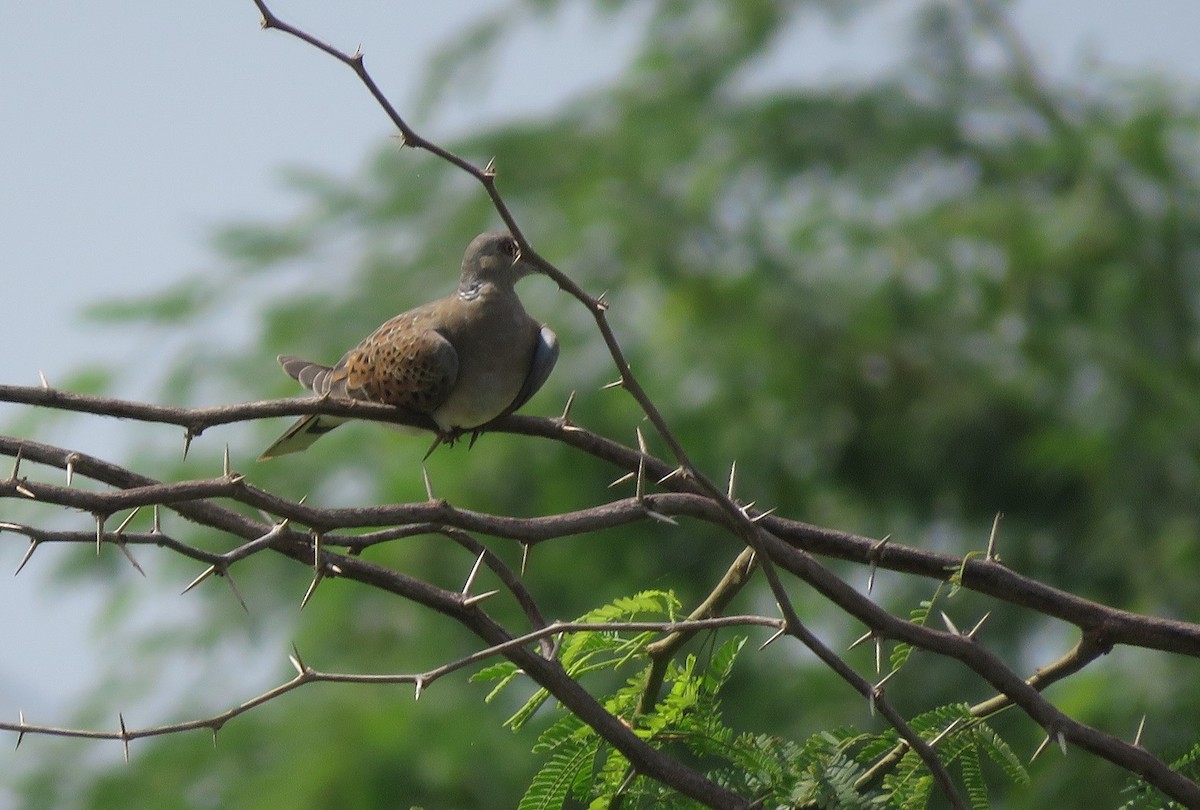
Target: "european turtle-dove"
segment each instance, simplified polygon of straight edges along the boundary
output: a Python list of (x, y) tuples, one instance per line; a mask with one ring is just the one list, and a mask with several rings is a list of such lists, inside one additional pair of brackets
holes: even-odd
[[(447, 440), (519, 408), (543, 385), (555, 364), (559, 350), (555, 333), (528, 316), (515, 290), (514, 283), (534, 270), (521, 259), (517, 242), (506, 232), (491, 232), (478, 235), (465, 251), (459, 285), (454, 293), (391, 318), (331, 367), (287, 356), (277, 358), (287, 373), (319, 396), (386, 403), (429, 417), (438, 429), (439, 438)], [(346, 418), (315, 414), (303, 416), (261, 455), (260, 460), (306, 449), (321, 436), (344, 422)]]

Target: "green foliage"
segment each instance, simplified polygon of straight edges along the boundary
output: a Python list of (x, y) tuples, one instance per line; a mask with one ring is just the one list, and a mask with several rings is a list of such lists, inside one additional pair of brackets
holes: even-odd
[[(703, 663), (695, 653), (667, 664), (661, 698), (647, 711), (643, 711), (652, 669), (641, 654), (653, 633), (610, 630), (572, 632), (560, 647), (564, 668), (571, 674), (624, 671), (636, 664), (637, 671), (601, 701), (608, 711), (623, 720), (642, 739), (687, 759), (722, 784), (766, 807), (861, 808), (924, 808), (929, 801), (934, 782), (923, 762), (903, 745), (895, 729), (873, 734), (850, 728), (818, 732), (802, 744), (769, 735), (736, 732), (722, 719), (722, 696), (746, 639), (736, 636), (713, 648)], [(521, 810), (546, 810), (568, 806), (609, 807), (618, 798), (622, 807), (691, 807), (695, 805), (657, 783), (632, 773), (626, 760), (575, 715), (563, 714), (540, 734), (532, 751), (544, 760), (520, 803)], [(946, 705), (912, 719), (911, 727), (927, 739), (939, 738), (939, 755), (948, 766), (956, 766), (973, 807), (990, 808), (990, 797), (980, 758), (986, 756), (998, 764), (1006, 781), (1028, 786), (1030, 776), (1008, 744), (987, 722), (972, 715), (968, 704)], [(678, 603), (670, 592), (644, 592), (588, 612), (579, 622), (606, 622), (671, 620)], [(489, 701), (519, 674), (511, 664), (498, 664), (481, 669), (474, 680), (500, 680)], [(515, 731), (527, 724), (548, 698), (541, 689), (506, 724)]]
[[(576, 678), (593, 671), (618, 668), (634, 658), (656, 635), (649, 631), (629, 635), (616, 631), (574, 632), (566, 637), (559, 651), (559, 660), (564, 669), (571, 677)], [(622, 597), (610, 604), (596, 608), (579, 618), (579, 622), (592, 623), (630, 622), (640, 620), (660, 620), (663, 615), (673, 618), (680, 605), (674, 594), (660, 591), (646, 591), (631, 597)], [(540, 689), (504, 724), (516, 731), (525, 725), (550, 696), (546, 689)], [(489, 702), (518, 672), (515, 665), (503, 663), (488, 667), (476, 674), (473, 680), (500, 680), (499, 684), (488, 697)]]
[[(1140, 780), (1130, 779), (1121, 793), (1130, 798), (1120, 806), (1120, 810), (1184, 810), (1183, 805), (1168, 799), (1155, 789)], [(1170, 763), (1171, 768), (1192, 781), (1200, 781), (1200, 742), (1196, 742), (1185, 754)]]
[[(909, 621), (913, 624), (923, 627), (927, 624), (930, 612), (933, 608), (944, 588), (945, 584), (939, 584), (931, 598), (920, 601), (917, 607), (910, 610)], [(902, 642), (895, 645), (890, 656), (890, 664), (893, 671), (901, 668), (908, 660), (914, 650), (913, 645)]]

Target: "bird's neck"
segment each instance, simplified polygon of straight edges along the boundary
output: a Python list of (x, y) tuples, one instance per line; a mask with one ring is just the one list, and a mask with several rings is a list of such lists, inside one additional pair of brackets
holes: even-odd
[(462, 281), (456, 292), (457, 298), (462, 301), (469, 302), (500, 298), (515, 295), (515, 289), (510, 286), (500, 285), (490, 281), (476, 279), (469, 281)]

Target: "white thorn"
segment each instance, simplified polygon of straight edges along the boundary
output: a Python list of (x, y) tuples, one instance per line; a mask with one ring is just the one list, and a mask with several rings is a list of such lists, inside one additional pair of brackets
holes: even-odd
[(989, 611), (984, 614), (966, 635), (965, 637), (973, 639), (986, 620), (990, 617), (991, 611)]
[(632, 479), (636, 476), (636, 472), (629, 472), (618, 478), (608, 485), (608, 488), (613, 488)]
[(988, 541), (985, 558), (989, 562), (996, 558), (995, 551), (995, 546), (999, 523), (1003, 513), (997, 512), (994, 519)]
[(497, 589), (495, 590), (488, 591), (463, 599), (462, 602), (462, 606), (472, 606), (501, 592)]
[(643, 507), (643, 510), (646, 516), (656, 521), (674, 526), (678, 526), (679, 524), (674, 518), (656, 511), (647, 507)]
[(138, 506), (131, 511), (129, 515), (125, 518), (115, 531), (115, 534), (120, 535), (139, 512), (142, 507)]
[(1031, 765), (1041, 754), (1049, 744), (1052, 738), (1053, 737), (1049, 733), (1039, 745), (1029, 760)]
[(468, 595), (486, 555), (486, 550), (480, 552), (471, 570), (461, 591), (462, 596)]
[(655, 484), (660, 485), (673, 478), (683, 473), (683, 467), (676, 467), (676, 468), (658, 480)]
[(781, 637), (786, 633), (786, 627), (780, 627), (777, 631), (759, 646), (759, 651), (764, 650), (769, 645)]

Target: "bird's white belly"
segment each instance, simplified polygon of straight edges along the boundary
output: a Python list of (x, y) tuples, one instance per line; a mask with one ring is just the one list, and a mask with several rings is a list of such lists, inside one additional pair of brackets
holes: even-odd
[(492, 372), (481, 372), (464, 377), (454, 388), (445, 403), (431, 414), (434, 420), (442, 430), (477, 427), (497, 417), (514, 401), (524, 379)]

